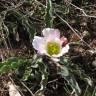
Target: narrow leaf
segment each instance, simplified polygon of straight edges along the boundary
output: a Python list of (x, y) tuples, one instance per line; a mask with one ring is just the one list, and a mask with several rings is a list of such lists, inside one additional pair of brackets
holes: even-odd
[(46, 27), (52, 27), (53, 23), (53, 19), (52, 10), (52, 1), (50, 0), (46, 0), (46, 4), (45, 15), (45, 19)]

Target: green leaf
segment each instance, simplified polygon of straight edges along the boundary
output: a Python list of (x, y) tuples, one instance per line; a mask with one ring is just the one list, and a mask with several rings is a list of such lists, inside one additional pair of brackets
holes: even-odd
[(92, 86), (93, 83), (90, 77), (86, 75), (84, 70), (80, 68), (79, 69), (77, 65), (72, 65), (71, 63), (70, 71), (71, 69), (71, 73), (80, 77), (79, 79), (85, 81), (87, 84), (88, 82), (88, 85)]
[(24, 75), (23, 74), (23, 79), (24, 81), (28, 80), (28, 79), (31, 74), (32, 70), (30, 69), (26, 69)]
[(65, 79), (71, 87), (75, 93), (75, 96), (79, 96), (81, 92), (81, 90), (76, 80), (75, 79), (75, 78), (72, 74), (68, 75), (70, 76), (64, 77)]
[(10, 67), (7, 65), (2, 65), (4, 66), (0, 67), (0, 73), (3, 73), (8, 71)]
[(74, 74), (69, 73), (69, 71), (67, 67), (63, 66), (64, 67), (59, 67), (58, 71), (58, 75), (59, 73), (62, 77), (63, 78), (67, 81), (69, 85), (75, 93), (75, 96), (77, 96), (81, 93), (81, 89), (79, 87), (77, 82), (76, 81), (74, 76), (72, 75)]
[(27, 31), (29, 34), (29, 38), (32, 39), (33, 38), (36, 31), (34, 27), (34, 24), (30, 23), (29, 22), (28, 18), (24, 18), (23, 20), (22, 18), (22, 23), (27, 30)]
[(1, 62), (0, 67), (0, 74), (7, 72), (13, 69), (15, 70), (15, 69), (19, 68), (20, 65), (25, 64), (26, 60), (20, 59), (15, 57), (11, 57), (5, 60), (6, 61)]
[(64, 57), (60, 57), (60, 59), (59, 63), (63, 65), (67, 65), (65, 66), (69, 65), (69, 59)]
[(50, 0), (46, 0), (46, 4), (45, 15), (45, 19), (46, 27), (50, 27), (48, 28), (52, 27), (53, 23), (53, 19), (52, 10), (52, 1)]
[(15, 16), (18, 22), (24, 26), (26, 28), (29, 35), (29, 37), (31, 40), (33, 36), (34, 37), (35, 30), (34, 26), (35, 25), (31, 23), (33, 22), (29, 23), (29, 21), (30, 21), (28, 17), (27, 16), (23, 16), (25, 15), (21, 12), (19, 11), (13, 11), (13, 13)]
[[(41, 96), (40, 94), (43, 94), (43, 92), (46, 87), (47, 84), (47, 80), (48, 80), (48, 73), (47, 73), (47, 68), (46, 65), (42, 62), (42, 59), (41, 59), (38, 61), (38, 65), (39, 65), (39, 70), (41, 72), (41, 82), (40, 82), (40, 89), (39, 90), (37, 90), (37, 92), (35, 93), (36, 96)], [(43, 96), (43, 95), (42, 96)]]
[(96, 85), (95, 87), (91, 87), (88, 85), (87, 85), (84, 91), (82, 96), (96, 96)]
[(58, 74), (59, 74), (63, 77), (70, 75), (69, 74), (68, 68), (64, 66), (60, 67), (58, 70)]

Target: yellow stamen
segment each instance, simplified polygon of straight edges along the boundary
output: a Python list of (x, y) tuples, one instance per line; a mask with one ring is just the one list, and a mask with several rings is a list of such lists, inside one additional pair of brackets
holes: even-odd
[(47, 53), (50, 55), (54, 55), (55, 53), (55, 55), (59, 53), (60, 51), (60, 44), (56, 42), (48, 42), (47, 45)]

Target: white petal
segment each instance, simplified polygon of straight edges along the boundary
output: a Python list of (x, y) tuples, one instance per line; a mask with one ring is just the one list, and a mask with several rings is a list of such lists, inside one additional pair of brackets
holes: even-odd
[(52, 40), (52, 39), (56, 38), (60, 38), (60, 31), (57, 29), (49, 28), (45, 28), (45, 30), (44, 28), (42, 32), (44, 37), (47, 37)]
[(41, 54), (43, 54), (45, 52), (44, 45), (45, 41), (43, 37), (35, 36), (33, 40), (32, 44), (34, 48), (35, 49)]
[(62, 48), (60, 53), (56, 55), (51, 55), (54, 57), (58, 57), (62, 56), (69, 51), (69, 44), (66, 45), (66, 46)]
[(66, 45), (66, 46), (62, 48), (61, 53), (62, 55), (68, 52), (69, 50), (69, 44)]
[(52, 57), (51, 59), (56, 62), (57, 62), (61, 59), (57, 58), (54, 58)]
[(61, 45), (65, 45), (68, 44), (68, 41), (66, 37), (62, 36), (60, 39), (61, 43), (60, 41)]

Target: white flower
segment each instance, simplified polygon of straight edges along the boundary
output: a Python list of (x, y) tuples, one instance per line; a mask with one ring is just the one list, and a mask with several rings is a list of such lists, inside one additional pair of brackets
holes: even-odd
[(64, 36), (60, 38), (60, 33), (58, 29), (49, 28), (45, 28), (44, 30), (43, 28), (42, 34), (43, 32), (43, 37), (35, 36), (34, 37), (32, 44), (35, 50), (37, 50), (39, 54), (43, 55), (43, 54), (51, 57), (53, 60), (58, 61), (58, 57), (62, 56), (63, 55), (68, 52), (69, 48), (69, 47), (68, 43), (67, 38), (64, 37)]

